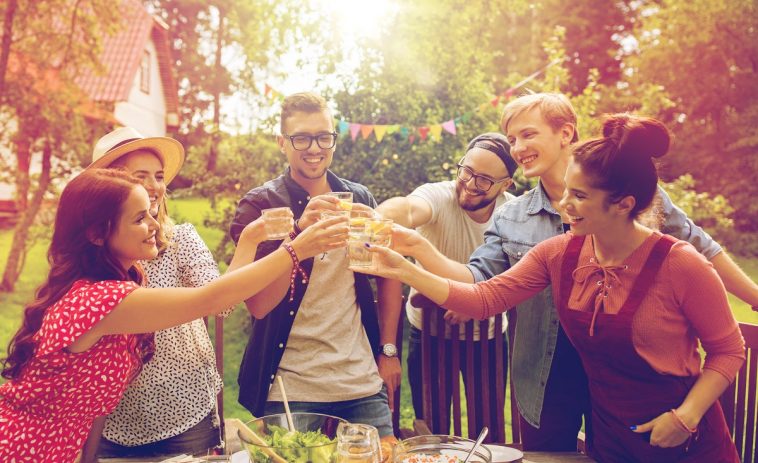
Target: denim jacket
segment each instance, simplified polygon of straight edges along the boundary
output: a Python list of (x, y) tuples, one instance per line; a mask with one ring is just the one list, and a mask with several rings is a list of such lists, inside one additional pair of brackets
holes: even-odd
[[(540, 242), (563, 233), (563, 226), (560, 214), (553, 208), (541, 182), (535, 188), (508, 202), (496, 210), (492, 225), (485, 233), (484, 242), (471, 256), (468, 266), (476, 281), (484, 281), (504, 272), (517, 262), (533, 247)], [(549, 287), (537, 295), (519, 305), (514, 348), (512, 354), (511, 371), (517, 403), (522, 416), (533, 426), (538, 427), (543, 404), (544, 394), (558, 336), (559, 322), (552, 295), (552, 291)], [(709, 260), (721, 251), (721, 247), (705, 232), (691, 221), (682, 210), (675, 206), (665, 192), (659, 187), (660, 207), (665, 221), (660, 231), (691, 243)]]

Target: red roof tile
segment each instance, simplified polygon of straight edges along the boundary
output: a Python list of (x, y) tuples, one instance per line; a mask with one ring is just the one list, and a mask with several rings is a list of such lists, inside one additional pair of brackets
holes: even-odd
[(122, 30), (113, 35), (105, 38), (103, 42), (103, 51), (100, 58), (104, 73), (99, 73), (94, 70), (87, 70), (76, 78), (76, 82), (94, 102), (115, 102), (127, 100), (148, 41), (152, 37), (156, 47), (160, 74), (166, 101), (167, 111), (178, 113), (178, 100), (177, 87), (173, 74), (167, 26), (157, 18), (151, 17), (138, 0), (122, 0), (124, 21)]

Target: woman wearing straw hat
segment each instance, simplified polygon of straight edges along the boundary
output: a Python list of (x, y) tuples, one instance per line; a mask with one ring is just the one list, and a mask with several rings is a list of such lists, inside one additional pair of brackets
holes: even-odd
[[(154, 356), (126, 391), (116, 410), (105, 421), (98, 452), (99, 456), (148, 456), (175, 453), (205, 453), (221, 444), (219, 417), (216, 408), (216, 398), (223, 384), (216, 367), (213, 347), (203, 320), (197, 320), (155, 333), (156, 351)], [(165, 137), (144, 137), (133, 128), (123, 127), (106, 134), (96, 143), (90, 168), (115, 167), (122, 168), (142, 181), (150, 196), (150, 213), (161, 226), (156, 237), (159, 254), (155, 260), (143, 262), (148, 287), (201, 287), (219, 276), (218, 267), (206, 245), (190, 222), (174, 226), (166, 207), (166, 187), (178, 173), (185, 158), (184, 149), (178, 141)], [(93, 428), (87, 454), (100, 429)]]
[[(156, 234), (159, 224), (150, 214), (150, 197), (140, 180), (119, 169), (88, 169), (69, 182), (61, 194), (48, 255), (50, 270), (32, 302), (25, 307), (21, 325), (11, 341), (0, 374), (8, 381), (0, 386), (0, 462), (74, 463), (94, 423), (113, 412), (128, 386), (155, 351), (154, 332), (219, 313), (267, 288), (283, 271), (307, 276), (299, 261), (345, 246), (348, 233), (347, 220), (323, 220), (305, 230), (265, 258), (244, 265), (237, 261), (238, 268), (201, 287), (183, 288), (143, 288), (144, 275), (140, 263), (157, 258)], [(252, 253), (267, 236), (261, 219), (249, 232), (246, 243), (252, 243)]]

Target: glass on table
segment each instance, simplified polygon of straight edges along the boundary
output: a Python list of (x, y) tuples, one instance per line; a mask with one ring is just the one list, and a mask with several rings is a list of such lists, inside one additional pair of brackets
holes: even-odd
[(370, 235), (370, 243), (373, 245), (385, 247), (389, 247), (391, 243), (393, 222), (391, 219), (375, 218), (370, 219), (367, 223), (366, 228)]
[(337, 198), (339, 200), (338, 207), (341, 210), (349, 211), (352, 209), (353, 197), (353, 192), (330, 192), (325, 195), (330, 196)]
[(378, 432), (376, 428), (367, 424), (340, 423), (337, 428), (337, 463), (381, 463), (382, 457)]
[(262, 214), (264, 221), (264, 228), (268, 240), (276, 240), (286, 238), (292, 230), (293, 226), (293, 215), (289, 207), (280, 207), (276, 208), (263, 209)]

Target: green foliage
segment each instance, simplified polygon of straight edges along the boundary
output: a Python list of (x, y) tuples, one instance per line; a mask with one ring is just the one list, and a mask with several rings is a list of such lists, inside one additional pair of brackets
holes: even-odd
[(721, 236), (732, 229), (734, 221), (729, 217), (734, 211), (724, 196), (719, 194), (715, 195), (705, 192), (698, 193), (695, 189), (696, 182), (690, 174), (685, 174), (672, 181), (661, 184), (663, 188), (668, 194), (674, 203), (684, 211), (688, 217), (712, 235)]

